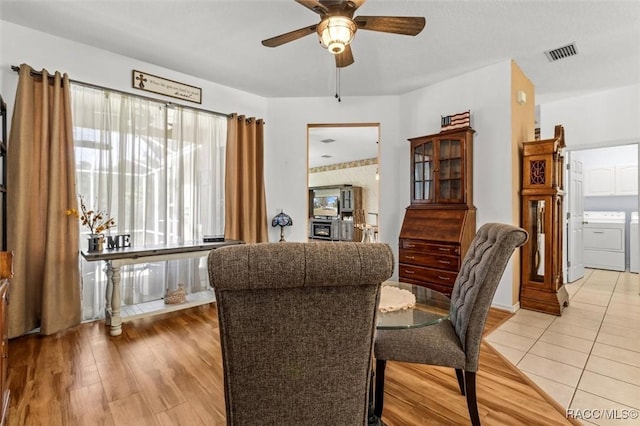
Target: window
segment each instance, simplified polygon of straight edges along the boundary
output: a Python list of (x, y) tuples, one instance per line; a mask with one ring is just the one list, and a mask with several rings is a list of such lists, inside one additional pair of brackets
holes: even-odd
[[(201, 240), (204, 234), (222, 235), (224, 231), (224, 191), (226, 119), (215, 114), (106, 90), (72, 84), (71, 90), (78, 194), (84, 198), (88, 206), (108, 211), (116, 219), (116, 227), (107, 232), (113, 234), (131, 234), (131, 244), (136, 246), (196, 240)], [(206, 259), (202, 258), (122, 267), (122, 285), (123, 305), (129, 305), (158, 299), (163, 296), (166, 288), (176, 288), (180, 282), (191, 292), (208, 290)], [(102, 318), (106, 280), (101, 263), (82, 261), (83, 293), (83, 319)], [(86, 246), (87, 229), (81, 230), (81, 249)]]

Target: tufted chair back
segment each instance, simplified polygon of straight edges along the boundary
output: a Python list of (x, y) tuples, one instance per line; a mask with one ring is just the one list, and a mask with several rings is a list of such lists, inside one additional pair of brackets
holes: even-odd
[(461, 268), (454, 285), (451, 297), (451, 310), (450, 319), (466, 354), (466, 371), (476, 371), (482, 334), (490, 306), (497, 287), (506, 266), (514, 250), (525, 243), (528, 238), (527, 232), (523, 229), (506, 224), (494, 223), (486, 223), (478, 230), (464, 259)]
[(482, 333), (494, 294), (509, 259), (516, 248), (524, 244), (528, 238), (527, 232), (520, 228), (507, 224), (489, 223), (484, 225), (478, 230), (464, 259), (452, 291), (449, 321), (443, 321), (438, 324), (406, 330), (379, 330), (376, 339), (375, 349), (376, 363), (376, 401), (375, 414), (381, 417), (383, 408), (385, 370), (387, 361), (409, 362), (450, 367), (455, 369), (461, 393), (466, 396), (470, 419), (474, 426), (480, 426), (480, 420), (476, 395), (476, 376)]
[(211, 252), (208, 261), (210, 281), (216, 293), (223, 366), (227, 425), (316, 425), (325, 424), (364, 425), (366, 421), (375, 321), (381, 283), (391, 276), (394, 264), (392, 252), (388, 245), (379, 243), (368, 244), (347, 242), (295, 243), (282, 242), (239, 245), (220, 248)]

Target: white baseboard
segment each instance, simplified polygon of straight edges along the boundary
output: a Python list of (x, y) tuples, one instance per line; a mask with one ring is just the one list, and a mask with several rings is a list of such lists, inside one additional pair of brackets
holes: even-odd
[(516, 304), (512, 305), (506, 305), (493, 303), (492, 306), (493, 307), (497, 309), (504, 310), (513, 313), (520, 309), (520, 305), (518, 301)]

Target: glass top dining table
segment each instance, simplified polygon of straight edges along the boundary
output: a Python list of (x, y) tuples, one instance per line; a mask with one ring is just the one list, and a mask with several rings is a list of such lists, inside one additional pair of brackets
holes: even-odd
[[(376, 330), (401, 330), (428, 326), (437, 324), (449, 318), (451, 313), (451, 303), (449, 297), (439, 292), (422, 286), (392, 281), (386, 281), (382, 283)], [(372, 368), (371, 375), (368, 411), (368, 426), (382, 426), (385, 424), (374, 413), (374, 382), (373, 377), (374, 373)], [(404, 305), (403, 301), (408, 297), (413, 302), (413, 297), (396, 290), (403, 290), (412, 294), (416, 298), (413, 306), (395, 310), (381, 311), (380, 308), (387, 308), (399, 302), (398, 307)]]
[(385, 287), (394, 287), (411, 293), (415, 298), (415, 306), (403, 309), (386, 312), (379, 311), (377, 315), (377, 322), (376, 329), (381, 330), (404, 329), (422, 327), (436, 324), (444, 320), (449, 319), (451, 304), (449, 297), (437, 291), (422, 286), (392, 281), (387, 281), (382, 284), (380, 306), (384, 306), (384, 297), (390, 293), (386, 292)]

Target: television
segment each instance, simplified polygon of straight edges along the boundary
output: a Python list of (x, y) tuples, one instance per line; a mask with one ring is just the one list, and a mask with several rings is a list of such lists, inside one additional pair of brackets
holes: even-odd
[(328, 195), (324, 196), (317, 196), (313, 197), (313, 216), (318, 217), (334, 218), (339, 217), (339, 197), (336, 195)]

